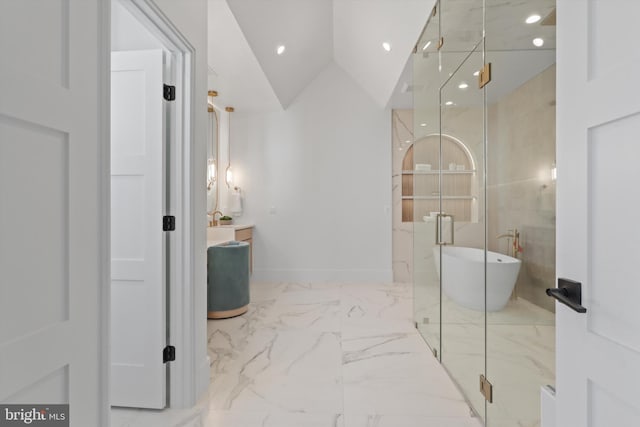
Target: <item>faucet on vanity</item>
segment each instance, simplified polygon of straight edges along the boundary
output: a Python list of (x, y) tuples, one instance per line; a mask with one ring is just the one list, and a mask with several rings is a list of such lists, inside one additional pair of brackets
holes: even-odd
[(507, 238), (511, 240), (510, 250), (508, 254), (510, 256), (517, 258), (518, 253), (522, 252), (522, 248), (519, 243), (520, 233), (516, 228), (512, 230), (507, 230), (507, 233), (501, 234), (496, 237), (496, 239)]
[(218, 212), (221, 216), (225, 215), (221, 212), (222, 211), (216, 210), (208, 214), (212, 217), (212, 219), (209, 223), (209, 226), (212, 227), (217, 225), (217, 219), (216, 221), (215, 216)]

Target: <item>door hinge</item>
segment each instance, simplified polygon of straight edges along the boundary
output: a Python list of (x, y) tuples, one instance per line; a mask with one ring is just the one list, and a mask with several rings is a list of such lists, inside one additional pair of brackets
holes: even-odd
[(431, 14), (434, 18), (437, 14), (437, 6), (435, 6), (432, 8), (432, 12)]
[(444, 43), (444, 38), (442, 37), (441, 36), (438, 42), (437, 49), (438, 50), (439, 50), (443, 47)]
[(415, 329), (418, 329), (418, 322), (414, 322), (414, 325)]
[(163, 231), (175, 231), (176, 222), (175, 221), (175, 216), (163, 216)]
[(493, 399), (493, 388), (492, 384), (488, 381), (484, 375), (480, 375), (480, 391), (483, 396), (484, 396), (486, 401), (490, 403), (492, 403)]
[(433, 350), (433, 354), (436, 359), (438, 358), (438, 353), (437, 349), (434, 348)]
[(176, 98), (176, 87), (171, 85), (168, 85), (164, 84), (163, 87), (163, 98), (168, 101), (174, 101)]
[(166, 363), (171, 361), (175, 361), (176, 355), (176, 350), (174, 346), (166, 346), (163, 351), (163, 363)]
[(491, 81), (491, 63), (486, 63), (480, 71), (479, 78), (479, 88), (482, 88)]

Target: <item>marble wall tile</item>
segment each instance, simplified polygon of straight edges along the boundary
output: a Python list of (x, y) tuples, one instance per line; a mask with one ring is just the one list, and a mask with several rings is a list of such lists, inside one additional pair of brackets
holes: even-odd
[[(422, 217), (436, 208), (424, 209), (423, 213), (418, 205), (414, 208), (414, 222), (402, 222), (402, 163), (408, 147), (415, 141), (413, 125), (413, 110), (393, 110), (393, 124), (392, 151), (393, 163), (392, 176), (393, 226), (393, 256), (394, 280), (400, 282), (413, 282), (417, 260), (414, 254), (414, 247), (423, 247), (413, 243), (414, 234), (422, 234), (416, 227), (422, 226)], [(483, 116), (480, 108), (451, 108), (443, 111), (442, 121), (444, 133), (460, 140), (465, 144), (472, 154), (477, 172), (472, 178), (470, 191), (478, 198), (470, 206), (471, 221), (459, 221), (456, 225), (456, 244), (478, 248), (483, 240), (484, 226), (483, 222), (484, 200), (480, 191), (481, 186), (483, 148), (482, 131)], [(420, 139), (433, 132), (433, 129), (419, 127), (416, 131)], [(421, 162), (419, 151), (416, 155), (415, 162)], [(439, 165), (433, 164), (432, 169), (438, 169)], [(410, 144), (405, 143), (409, 140)]]
[(516, 288), (517, 295), (553, 312), (555, 308), (554, 301), (546, 296), (544, 289), (555, 286), (555, 182), (551, 180), (551, 169), (555, 161), (555, 65), (553, 65), (489, 107), (488, 115), (489, 119), (488, 169), (489, 249), (507, 254), (507, 242), (494, 239), (497, 235), (516, 228), (520, 231), (522, 251), (519, 257), (523, 262)]
[(413, 275), (413, 257), (412, 253), (413, 243), (413, 228), (412, 223), (402, 221), (402, 166), (407, 150), (414, 141), (413, 124), (413, 110), (392, 110), (392, 139), (391, 143), (392, 157), (392, 252), (393, 277), (394, 282), (411, 283)]

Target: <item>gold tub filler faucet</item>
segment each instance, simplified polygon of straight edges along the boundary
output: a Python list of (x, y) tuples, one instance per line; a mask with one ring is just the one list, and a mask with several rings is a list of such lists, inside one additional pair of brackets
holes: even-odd
[(511, 241), (510, 250), (508, 254), (510, 256), (517, 258), (518, 254), (522, 252), (523, 250), (519, 243), (520, 233), (516, 228), (512, 230), (507, 230), (507, 233), (501, 234), (496, 237), (496, 239), (507, 238)]

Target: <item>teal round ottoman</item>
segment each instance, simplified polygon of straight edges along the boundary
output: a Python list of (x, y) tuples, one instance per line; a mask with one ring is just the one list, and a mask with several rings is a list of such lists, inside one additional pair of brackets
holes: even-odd
[(243, 314), (248, 310), (249, 298), (249, 243), (233, 241), (222, 245), (207, 247), (207, 279), (208, 291), (207, 302), (209, 319), (217, 319), (233, 317)]

